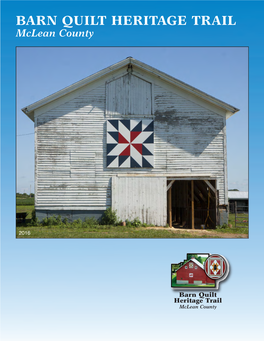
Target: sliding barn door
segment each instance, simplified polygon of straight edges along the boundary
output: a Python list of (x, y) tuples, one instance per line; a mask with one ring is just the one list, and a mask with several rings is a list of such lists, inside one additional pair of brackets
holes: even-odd
[(153, 224), (159, 226), (165, 226), (167, 223), (167, 208), (166, 185), (166, 177), (120, 177), (114, 176), (112, 179), (112, 209), (117, 211), (118, 216), (123, 222), (127, 219), (132, 220), (138, 218), (142, 223)]

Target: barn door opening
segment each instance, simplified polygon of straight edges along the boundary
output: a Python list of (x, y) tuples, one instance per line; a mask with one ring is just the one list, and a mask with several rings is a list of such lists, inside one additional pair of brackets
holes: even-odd
[(167, 206), (168, 210), (167, 215), (167, 221), (169, 226), (178, 228), (201, 229), (203, 224), (207, 228), (216, 228), (218, 217), (217, 210), (218, 212), (218, 197), (216, 187), (216, 180), (179, 180), (167, 179)]

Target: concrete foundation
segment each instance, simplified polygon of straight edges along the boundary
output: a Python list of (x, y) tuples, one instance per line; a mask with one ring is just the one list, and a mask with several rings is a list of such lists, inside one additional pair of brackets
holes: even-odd
[(44, 218), (49, 217), (56, 216), (56, 217), (60, 215), (62, 220), (66, 218), (67, 218), (69, 223), (75, 220), (80, 218), (83, 222), (86, 218), (90, 218), (94, 217), (95, 219), (100, 220), (104, 212), (103, 210), (52, 210), (36, 210), (36, 216), (41, 222)]
[(224, 209), (219, 209), (219, 216), (220, 220), (219, 218), (220, 221), (219, 222), (221, 227), (223, 224), (228, 224), (228, 215), (229, 217), (228, 209), (226, 208)]

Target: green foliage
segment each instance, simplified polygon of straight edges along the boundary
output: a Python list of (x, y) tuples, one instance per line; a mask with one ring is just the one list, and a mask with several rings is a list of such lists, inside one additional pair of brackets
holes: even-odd
[(135, 218), (132, 222), (132, 226), (136, 227), (140, 227), (142, 225), (141, 221), (137, 218)]
[(62, 222), (61, 216), (59, 214), (56, 219), (56, 224), (60, 226), (60, 225), (64, 224)]
[(126, 219), (125, 223), (126, 221), (126, 226), (129, 227), (140, 227), (144, 225), (145, 228), (148, 225), (146, 224), (142, 224), (142, 222), (137, 218), (135, 218), (135, 219), (131, 221), (127, 219)]
[(36, 218), (36, 212), (35, 208), (33, 209), (31, 214), (33, 222), (35, 219), (36, 221), (37, 216)]
[(239, 225), (240, 229), (243, 225), (244, 228), (247, 228), (249, 224), (249, 217), (248, 213), (238, 213), (236, 218), (235, 214), (230, 213), (229, 216), (228, 223), (233, 225), (231, 226), (234, 228), (235, 228), (237, 224), (237, 228)]
[(25, 193), (21, 194), (22, 193), (16, 193), (16, 197), (19, 198), (27, 198), (34, 197), (34, 194), (33, 193), (29, 194)]
[(119, 221), (116, 211), (114, 211), (110, 208), (109, 208), (105, 210), (103, 215), (101, 219), (101, 225), (117, 225)]
[(25, 193), (21, 194), (22, 193), (16, 193), (16, 204), (17, 206), (34, 205), (34, 194), (30, 193), (32, 194), (29, 195)]
[(178, 264), (172, 264), (171, 269), (172, 273), (175, 272), (177, 271), (175, 270), (177, 270), (185, 263), (183, 262), (182, 262)]
[(39, 220), (36, 216), (36, 212), (34, 208), (31, 213), (31, 218), (30, 222), (26, 225), (31, 226), (38, 226), (40, 225), (40, 221)]
[(34, 205), (34, 198), (16, 198), (16, 204), (17, 206)]
[[(41, 226), (54, 227), (59, 226), (57, 227), (64, 228), (74, 228), (72, 229), (81, 228), (93, 228), (98, 226), (99, 224), (97, 220), (94, 217), (90, 218), (86, 217), (84, 223), (80, 218), (73, 221), (74, 222), (69, 222), (68, 218), (64, 218), (62, 221), (60, 214), (59, 216), (46, 217), (39, 223)], [(31, 224), (32, 227), (35, 224)]]
[(220, 229), (228, 229), (229, 228), (227, 224), (225, 222), (223, 225), (219, 225), (215, 228)]
[(63, 220), (63, 224), (67, 226), (68, 224), (68, 218), (66, 216)]
[(81, 228), (82, 227), (82, 223), (83, 223), (81, 219), (80, 218), (76, 220), (75, 220), (72, 222), (71, 227), (76, 228)]
[(18, 213), (25, 212), (27, 213), (26, 222), (24, 222), (18, 223), (21, 225), (29, 223), (32, 218), (32, 212), (34, 209), (34, 205), (25, 205), (23, 206), (16, 206), (16, 212)]
[(202, 257), (197, 255), (198, 254), (188, 254), (187, 256), (187, 260), (189, 260), (193, 257), (202, 264), (204, 263), (203, 258)]
[(125, 220), (126, 224), (126, 227), (132, 227), (132, 222), (127, 219)]
[(82, 225), (82, 227), (87, 228), (93, 227), (97, 227), (99, 224), (99, 222), (93, 217), (86, 217)]
[(56, 216), (52, 215), (54, 216), (44, 218), (41, 223), (42, 226), (46, 226), (50, 227), (55, 225), (59, 225), (57, 224), (57, 220)]

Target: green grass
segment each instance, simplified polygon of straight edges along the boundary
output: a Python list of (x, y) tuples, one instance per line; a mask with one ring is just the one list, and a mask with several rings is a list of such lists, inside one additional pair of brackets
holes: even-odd
[[(236, 222), (238, 226), (242, 226), (242, 228), (248, 228), (249, 215), (247, 214), (238, 214), (237, 217), (237, 222)], [(235, 227), (235, 214), (231, 214), (230, 212), (228, 223), (233, 225), (232, 226), (234, 229)]]
[(17, 225), (17, 238), (212, 238), (211, 236), (205, 235), (193, 236), (189, 233), (180, 231), (174, 232), (164, 228), (164, 230), (147, 229), (143, 227), (135, 228), (131, 228), (119, 226), (99, 226), (95, 228), (76, 228), (70, 227), (50, 226), (52, 227), (44, 226), (37, 226), (39, 227), (31, 226), (21, 226)]
[(34, 205), (24, 205), (26, 206), (18, 205), (20, 206), (16, 206), (16, 212), (18, 213), (23, 212), (27, 212), (28, 214), (26, 218), (26, 222), (24, 223), (18, 223), (18, 226), (26, 226), (27, 223), (29, 223), (32, 217), (32, 210), (34, 210)]
[(231, 227), (233, 228), (218, 228), (210, 231), (214, 231), (220, 233), (224, 233), (241, 234), (248, 234), (248, 230), (250, 230), (246, 227), (245, 229), (244, 227), (240, 228), (235, 228)]
[[(59, 226), (28, 226), (32, 217), (31, 215), (34, 205), (19, 205), (17, 208), (17, 212), (27, 212), (28, 214), (25, 222), (17, 222), (17, 238), (221, 238), (221, 236), (214, 235), (214, 236), (207, 233), (195, 234), (183, 230), (181, 231), (177, 231), (166, 228), (157, 230), (153, 229), (148, 229), (144, 227), (134, 227), (112, 226), (104, 226), (100, 225), (96, 227), (73, 227), (71, 224)], [(229, 228), (225, 229), (216, 229), (210, 230), (216, 234), (220, 233), (241, 234), (248, 234), (248, 228)]]
[(34, 198), (21, 198), (17, 197), (16, 200), (16, 204), (17, 206), (21, 206), (30, 205), (30, 206), (34, 205)]
[[(248, 214), (241, 214), (237, 215), (237, 225), (241, 226), (243, 227), (235, 227), (235, 214), (229, 214), (229, 218), (228, 222), (229, 226), (231, 223), (232, 227), (224, 228), (217, 228), (213, 231), (220, 233), (224, 233), (241, 234), (248, 234), (249, 231), (248, 226), (248, 222), (249, 218)], [(244, 220), (244, 224), (243, 222), (240, 222)]]

